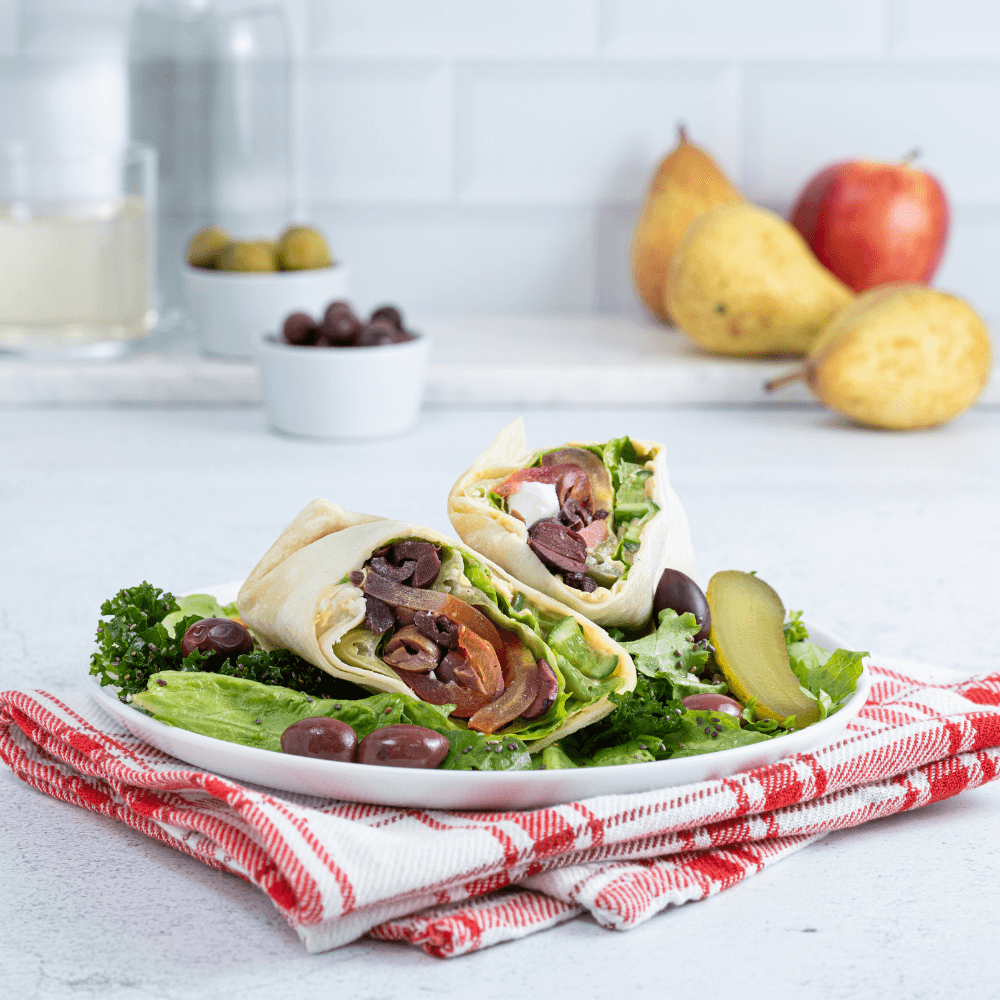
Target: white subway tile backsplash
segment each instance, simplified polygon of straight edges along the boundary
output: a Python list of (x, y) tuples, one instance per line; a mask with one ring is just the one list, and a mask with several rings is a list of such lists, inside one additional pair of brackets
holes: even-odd
[(114, 60), (84, 61), (31, 59), (9, 59), (0, 61), (0, 140), (21, 139), (63, 150), (121, 145), (127, 137), (125, 70), (123, 64)]
[(344, 57), (450, 57), (466, 59), (561, 57), (587, 55), (595, 51), (598, 0), (506, 0), (502, 3), (471, 2), (458, 0), (314, 0), (313, 52)]
[(352, 300), (362, 310), (387, 301), (397, 303), (406, 312), (519, 311), (592, 311), (594, 304), (594, 215), (589, 209), (476, 209), (392, 207), (316, 207), (312, 217), (326, 230), (334, 255), (352, 266)]
[(891, 11), (890, 51), (895, 55), (937, 59), (942, 58), (996, 56), (1000, 55), (1000, 2), (992, 0), (893, 0)]
[(51, 57), (124, 57), (127, 29), (133, 0), (22, 0), (22, 50), (26, 55)]
[(968, 301), (987, 321), (994, 330), (1000, 328), (1000, 282), (998, 278), (997, 248), (1000, 244), (1000, 205), (984, 206), (959, 206), (953, 210), (949, 240), (943, 262), (933, 282), (935, 287), (960, 296)]
[(21, 13), (19, 0), (6, 0), (0, 3), (0, 57), (12, 56), (18, 53), (21, 43)]
[[(897, 159), (917, 145), (925, 165), (945, 186), (954, 208), (951, 244), (937, 284), (962, 295), (994, 322), (1000, 321), (1000, 288), (993, 263), (1000, 225), (1000, 0), (624, 0), (509, 0), (502, 4), (448, 0), (285, 0), (294, 58), (298, 214), (327, 228), (338, 256), (353, 264), (359, 306), (394, 298), (416, 312), (554, 310), (643, 314), (631, 284), (629, 249), (635, 218), (651, 173), (675, 143), (680, 120), (751, 198), (784, 212), (808, 178), (828, 163), (851, 158)], [(126, 126), (124, 44), (132, 0), (0, 0), (0, 139), (48, 136), (67, 146), (123, 140)]]
[(751, 3), (725, 0), (606, 0), (603, 52), (624, 58), (656, 56), (689, 58), (696, 55), (715, 60), (725, 56), (750, 58), (778, 56), (801, 60), (825, 56), (876, 56), (884, 47), (885, 12), (879, 0), (840, 0), (836, 3), (804, 2), (800, 0), (755, 0)]
[(639, 317), (646, 316), (647, 312), (637, 295), (632, 281), (631, 254), (632, 238), (640, 208), (640, 203), (601, 206), (598, 210), (595, 255), (595, 311), (602, 313), (633, 315)]
[(451, 195), (453, 178), (452, 129), (453, 116), (452, 71), (446, 67), (418, 64), (316, 62), (303, 66), (300, 76), (301, 100), (298, 118), (305, 198), (315, 202), (370, 201), (440, 201)]
[(739, 73), (727, 66), (709, 65), (609, 67), (590, 64), (558, 67), (502, 67), (463, 70), (459, 75), (459, 194), (466, 201), (564, 204), (633, 201), (643, 196), (652, 170), (676, 142), (677, 122), (685, 122), (692, 137), (711, 150), (727, 171), (738, 167), (741, 141)]
[(1000, 65), (880, 66), (827, 64), (811, 67), (808, 73), (782, 65), (751, 71), (747, 77), (746, 158), (746, 194), (779, 209), (789, 206), (811, 176), (830, 163), (857, 158), (896, 161), (916, 146), (922, 150), (921, 164), (938, 178), (953, 202), (1000, 203), (1000, 133), (993, 124), (1000, 119)]

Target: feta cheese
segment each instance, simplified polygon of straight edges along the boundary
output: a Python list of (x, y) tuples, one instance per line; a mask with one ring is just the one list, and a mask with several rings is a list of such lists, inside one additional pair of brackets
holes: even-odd
[(519, 517), (529, 526), (538, 520), (558, 516), (560, 509), (555, 485), (531, 481), (521, 483), (520, 489), (508, 496), (507, 501), (511, 513)]

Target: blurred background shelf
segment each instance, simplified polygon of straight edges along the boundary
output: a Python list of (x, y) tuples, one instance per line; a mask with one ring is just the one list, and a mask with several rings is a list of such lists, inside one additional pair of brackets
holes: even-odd
[[(804, 387), (796, 384), (772, 396), (763, 391), (764, 381), (795, 366), (793, 361), (727, 359), (702, 353), (682, 333), (631, 317), (551, 314), (415, 316), (409, 325), (433, 337), (426, 400), (429, 404), (498, 405), (538, 405), (583, 404), (598, 406), (683, 404), (696, 405), (763, 403), (777, 405), (812, 401)], [(117, 360), (59, 363), (0, 357), (0, 404), (258, 404), (261, 398), (256, 364), (205, 357), (193, 338), (154, 342), (143, 352)], [(978, 405), (1000, 406), (1000, 375), (995, 371)]]

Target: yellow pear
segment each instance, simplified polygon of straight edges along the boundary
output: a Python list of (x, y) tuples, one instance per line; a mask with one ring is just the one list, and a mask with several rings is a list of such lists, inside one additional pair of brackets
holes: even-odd
[(667, 291), (667, 304), (674, 321), (699, 345), (712, 352), (740, 356), (804, 355), (828, 320), (854, 299), (850, 289), (821, 265), (797, 231), (776, 214), (747, 203), (714, 208), (696, 219), (688, 228), (672, 256)]
[(894, 284), (875, 288), (860, 296), (825, 326), (800, 369), (768, 384), (769, 390), (800, 378), (805, 380), (813, 394), (828, 407), (867, 426), (896, 430), (926, 428), (947, 422), (969, 407), (983, 390), (989, 375), (991, 360), (990, 339), (984, 323), (968, 304), (957, 297), (916, 284)]
[(661, 321), (671, 322), (664, 294), (671, 256), (678, 242), (692, 221), (707, 210), (716, 206), (742, 202), (743, 198), (708, 154), (687, 140), (685, 129), (680, 126), (678, 145), (660, 164), (652, 180), (634, 232), (631, 255), (635, 288), (647, 308)]

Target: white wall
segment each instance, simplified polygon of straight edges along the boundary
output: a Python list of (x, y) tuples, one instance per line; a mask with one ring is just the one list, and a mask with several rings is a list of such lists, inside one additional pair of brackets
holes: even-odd
[[(783, 212), (812, 172), (834, 160), (859, 157), (893, 160), (919, 145), (923, 164), (940, 178), (955, 208), (951, 242), (936, 284), (966, 296), (991, 319), (1000, 319), (1000, 288), (993, 264), (1000, 228), (1000, 0), (385, 0), (288, 0), (298, 63), (297, 141), (298, 186), (309, 216), (326, 229), (337, 256), (354, 264), (359, 303), (395, 298), (412, 310), (550, 310), (640, 312), (629, 282), (626, 247), (647, 176), (673, 141), (680, 120), (751, 198)], [(123, 128), (125, 92), (121, 61), (129, 0), (0, 0), (0, 139), (16, 131), (26, 114), (71, 132), (92, 128), (110, 135)]]

